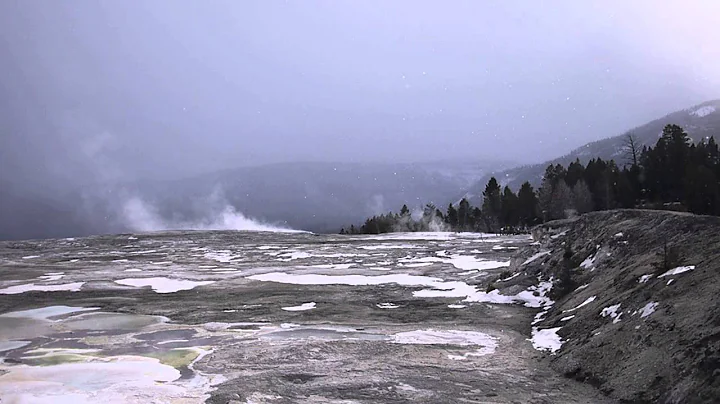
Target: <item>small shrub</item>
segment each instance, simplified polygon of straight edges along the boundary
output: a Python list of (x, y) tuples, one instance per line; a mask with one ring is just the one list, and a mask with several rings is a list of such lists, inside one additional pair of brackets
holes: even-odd
[(554, 300), (560, 299), (566, 296), (578, 287), (577, 282), (572, 279), (572, 273), (571, 268), (564, 267), (559, 270), (557, 274), (557, 279), (554, 283), (549, 293), (550, 298)]
[(550, 299), (557, 300), (567, 295), (577, 288), (577, 282), (572, 279), (572, 271), (575, 267), (572, 258), (574, 254), (570, 245), (566, 245), (563, 255), (563, 260), (559, 271), (556, 271), (556, 275), (557, 279), (549, 293)]
[(653, 267), (655, 268), (655, 274), (661, 274), (671, 270), (680, 266), (682, 266), (683, 257), (679, 247), (669, 245), (666, 240), (663, 245), (663, 250), (657, 254), (658, 258), (657, 262), (653, 263)]

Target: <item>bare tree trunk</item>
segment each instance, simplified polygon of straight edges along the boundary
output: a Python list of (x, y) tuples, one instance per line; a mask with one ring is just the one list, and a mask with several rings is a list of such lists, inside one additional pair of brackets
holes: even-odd
[(625, 150), (625, 158), (631, 162), (633, 166), (638, 166), (638, 144), (636, 136), (632, 132), (628, 132), (625, 136), (624, 143), (623, 141), (623, 146)]

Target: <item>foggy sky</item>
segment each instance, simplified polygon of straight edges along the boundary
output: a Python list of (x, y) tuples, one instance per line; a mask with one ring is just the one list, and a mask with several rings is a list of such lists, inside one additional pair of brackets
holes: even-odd
[(461, 157), (537, 162), (560, 155), (586, 142), (614, 135), (670, 112), (720, 96), (720, 3), (709, 1), (487, 1), (158, 1), (9, 0), (0, 2), (0, 179), (16, 183), (60, 184), (147, 178), (175, 178), (228, 167), (286, 161), (419, 161)]

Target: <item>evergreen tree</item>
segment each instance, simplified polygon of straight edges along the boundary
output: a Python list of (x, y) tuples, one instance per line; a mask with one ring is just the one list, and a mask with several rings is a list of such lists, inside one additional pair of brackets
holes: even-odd
[(552, 220), (566, 218), (568, 210), (572, 209), (573, 205), (573, 197), (572, 192), (563, 179), (557, 183), (553, 189), (553, 191), (549, 208), (549, 219)]
[(448, 208), (447, 209), (447, 213), (445, 217), (446, 221), (452, 228), (456, 228), (458, 225), (458, 213), (457, 211), (452, 204), (449, 204)]
[(720, 214), (720, 189), (717, 178), (711, 169), (703, 165), (689, 167), (686, 174), (685, 193), (685, 205), (690, 212), (698, 214), (716, 215)]
[(638, 197), (638, 190), (637, 185), (632, 183), (632, 171), (625, 168), (623, 171), (614, 173), (615, 181), (614, 193), (616, 206), (620, 208), (634, 208)]
[(689, 150), (690, 139), (681, 127), (677, 125), (667, 125), (664, 129), (660, 141), (664, 142), (666, 146), (667, 160), (669, 164), (666, 168), (665, 173), (668, 180), (666, 195), (669, 202), (679, 201), (683, 199), (684, 186), (683, 181), (690, 151)]
[(468, 230), (470, 219), (471, 209), (468, 199), (464, 198), (460, 201), (457, 212), (458, 220), (458, 227), (460, 231)]
[(551, 165), (547, 167), (547, 168), (538, 192), (538, 211), (543, 221), (551, 220), (551, 209), (552, 197), (556, 181), (555, 167)]
[(481, 208), (475, 207), (472, 210), (472, 230), (478, 232), (488, 231), (484, 224)]
[(497, 232), (499, 229), (501, 210), (501, 198), (500, 194), (501, 188), (494, 176), (488, 182), (483, 193), (483, 202), (482, 211), (485, 223), (489, 231), (493, 232)]
[(503, 190), (503, 193), (501, 197), (501, 225), (515, 227), (519, 225), (519, 214), (518, 210), (519, 201), (517, 197), (507, 185)]
[(528, 181), (522, 184), (518, 194), (518, 216), (521, 224), (528, 226), (536, 224), (538, 221), (538, 199), (532, 186)]
[(566, 184), (572, 189), (578, 181), (582, 180), (584, 176), (585, 168), (580, 162), (577, 158), (576, 161), (571, 163), (568, 167), (565, 177)]
[(584, 177), (585, 181), (593, 196), (593, 210), (601, 210), (605, 204), (605, 199), (602, 197), (607, 194), (607, 188), (609, 185), (606, 180), (605, 173), (607, 165), (603, 160), (598, 158), (590, 160), (586, 167)]
[(588, 213), (593, 210), (593, 200), (592, 195), (589, 188), (584, 180), (580, 179), (572, 188), (573, 204), (575, 210), (580, 214)]

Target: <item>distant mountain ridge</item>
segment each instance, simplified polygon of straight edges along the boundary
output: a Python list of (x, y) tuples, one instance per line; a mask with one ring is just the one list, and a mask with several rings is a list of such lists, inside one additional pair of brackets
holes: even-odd
[(674, 112), (628, 131), (622, 134), (589, 143), (578, 148), (563, 156), (538, 164), (521, 166), (505, 170), (496, 170), (488, 174), (475, 184), (471, 188), (464, 196), (476, 203), (482, 196), (482, 192), (489, 178), (493, 176), (504, 186), (508, 185), (516, 192), (524, 181), (529, 181), (535, 187), (539, 186), (546, 168), (549, 164), (561, 164), (565, 166), (579, 158), (584, 165), (591, 159), (599, 157), (605, 160), (613, 159), (621, 166), (626, 163), (625, 158), (625, 144), (626, 136), (629, 132), (634, 135), (639, 147), (655, 145), (662, 132), (663, 128), (668, 124), (676, 124), (684, 128), (691, 138), (696, 142), (705, 137), (715, 136), (717, 141), (720, 136), (720, 99), (705, 102), (690, 108)]
[(317, 232), (337, 232), (345, 225), (361, 222), (369, 216), (399, 209), (404, 204), (416, 209), (429, 202), (445, 207), (451, 196), (465, 191), (491, 170), (499, 166), (512, 167), (512, 163), (465, 161), (460, 160), (410, 163), (295, 162), (231, 169), (175, 180), (148, 180), (115, 185), (110, 189), (95, 188), (84, 190), (85, 199), (93, 202), (94, 210), (89, 215), (93, 217), (106, 217), (114, 226), (102, 232), (136, 230), (130, 223), (149, 220), (144, 216), (128, 218), (128, 200), (152, 214), (153, 218), (170, 223), (185, 223), (211, 219), (221, 213), (226, 205), (247, 216), (268, 223)]

